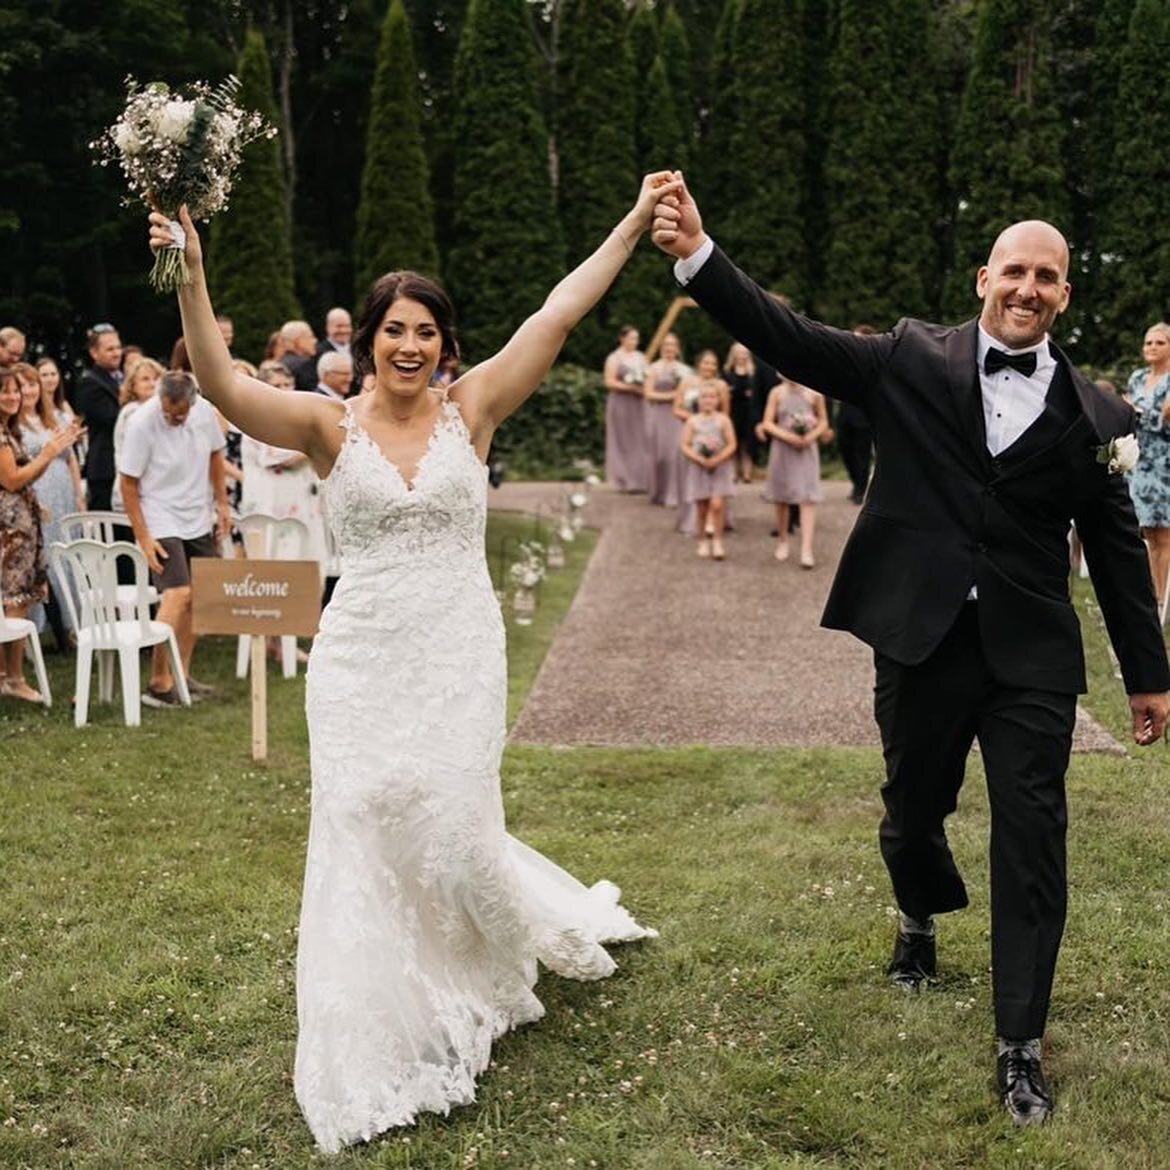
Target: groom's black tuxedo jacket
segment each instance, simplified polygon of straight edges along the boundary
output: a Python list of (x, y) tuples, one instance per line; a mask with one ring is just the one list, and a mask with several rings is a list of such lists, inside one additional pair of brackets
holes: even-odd
[(1097, 461), (1099, 446), (1133, 430), (1132, 412), (1126, 402), (1098, 390), (1052, 345), (1058, 367), (1041, 417), (1011, 446), (994, 458), (988, 453), (977, 359), (977, 322), (952, 328), (904, 318), (887, 335), (859, 336), (819, 324), (788, 310), (743, 274), (717, 247), (685, 290), (740, 341), (795, 381), (866, 409), (873, 428), (878, 459), (866, 501), (844, 551), (822, 619), (824, 626), (850, 631), (888, 657), (909, 666), (925, 660), (952, 626), (973, 585), (977, 587), (979, 623), (985, 655), (996, 678), (1005, 685), (1069, 693), (1086, 690), (1080, 629), (1069, 595), (1069, 521), (1074, 519), (1129, 694), (1170, 690), (1170, 679), (1148, 565), (1124, 478)]

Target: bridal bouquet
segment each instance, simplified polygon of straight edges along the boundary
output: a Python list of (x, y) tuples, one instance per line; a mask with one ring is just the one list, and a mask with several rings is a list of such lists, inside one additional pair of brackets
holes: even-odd
[[(127, 104), (118, 119), (91, 145), (103, 167), (117, 161), (131, 188), (123, 202), (130, 206), (140, 199), (173, 220), (184, 203), (194, 219), (206, 219), (225, 208), (245, 145), (260, 137), (272, 138), (277, 132), (260, 114), (242, 109), (236, 101), (240, 82), (231, 75), (216, 87), (197, 81), (186, 92), (173, 91), (162, 81), (142, 86), (132, 77), (126, 78)], [(172, 223), (176, 244), (157, 253), (150, 280), (157, 292), (171, 292), (190, 279), (183, 253), (185, 242), (177, 223)]]

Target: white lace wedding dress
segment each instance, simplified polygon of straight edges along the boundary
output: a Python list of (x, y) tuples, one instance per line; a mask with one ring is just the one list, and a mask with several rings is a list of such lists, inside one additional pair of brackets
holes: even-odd
[(295, 1093), (318, 1145), (327, 1152), (413, 1121), (420, 1111), (445, 1112), (475, 1099), (475, 1077), (488, 1065), (493, 1038), (544, 1013), (533, 991), (538, 960), (561, 975), (590, 980), (610, 975), (615, 964), (599, 943), (650, 936), (618, 903), (619, 889), (606, 881), (588, 888), (505, 831), (498, 770), (505, 737), (506, 672), (503, 624), (484, 556), (487, 478), (456, 405), (446, 400), (412, 485), (408, 485), (347, 408), (345, 441), (324, 487), (326, 506), (343, 561), (342, 578), (323, 617), (308, 669), (307, 711), (311, 745), (312, 805), (297, 965), (298, 1034)]

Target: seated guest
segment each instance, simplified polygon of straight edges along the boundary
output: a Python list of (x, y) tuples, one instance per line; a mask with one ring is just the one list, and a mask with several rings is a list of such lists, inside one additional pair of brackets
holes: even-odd
[(279, 359), (293, 375), (297, 390), (310, 391), (314, 390), (317, 384), (316, 364), (317, 358), (317, 339), (310, 325), (304, 320), (293, 320), (285, 322), (280, 331), (284, 352)]
[(317, 359), (317, 383), (315, 392), (338, 401), (342, 401), (349, 396), (354, 374), (353, 362), (349, 355), (334, 351), (329, 351)]
[[(224, 465), (225, 440), (211, 405), (199, 396), (194, 378), (184, 371), (168, 371), (159, 379), (156, 397), (138, 409), (127, 427), (119, 463), (122, 496), (137, 542), (145, 554), (160, 600), (157, 618), (173, 627), (191, 695), (205, 695), (213, 689), (191, 677), (190, 666), (196, 639), (192, 628), (190, 558), (217, 555), (219, 541), (227, 536), (230, 524)], [(156, 646), (153, 653), (151, 678), (142, 702), (150, 707), (173, 707), (181, 703), (164, 646)], [(218, 514), (213, 517), (212, 499)]]

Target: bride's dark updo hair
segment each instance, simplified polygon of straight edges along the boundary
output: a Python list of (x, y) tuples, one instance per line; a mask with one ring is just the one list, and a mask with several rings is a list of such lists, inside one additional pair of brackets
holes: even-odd
[(440, 332), (442, 343), (441, 361), (450, 358), (458, 359), (460, 355), (455, 329), (453, 306), (446, 292), (434, 281), (413, 271), (396, 271), (384, 275), (374, 282), (367, 296), (351, 346), (355, 367), (361, 373), (373, 372), (372, 350), (375, 335), (391, 305), (398, 299), (405, 298), (418, 302), (429, 310)]

